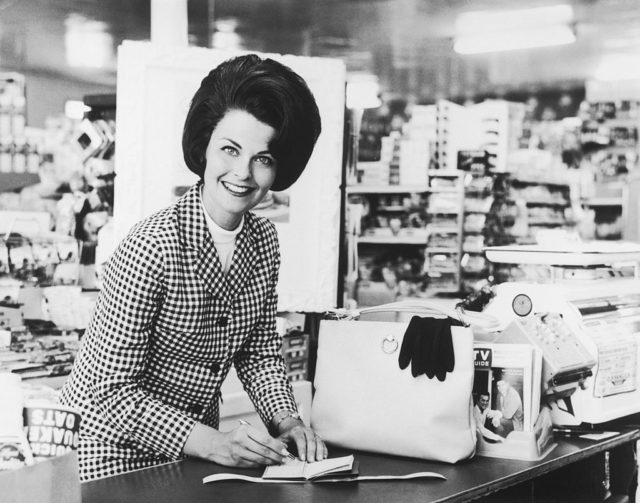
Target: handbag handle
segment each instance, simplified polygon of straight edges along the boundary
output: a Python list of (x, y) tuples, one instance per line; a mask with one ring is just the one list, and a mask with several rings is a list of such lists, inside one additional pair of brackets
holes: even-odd
[(483, 313), (469, 311), (465, 311), (462, 307), (458, 306), (454, 309), (448, 309), (432, 302), (420, 300), (408, 300), (379, 305), (351, 311), (345, 318), (354, 319), (364, 314), (387, 312), (408, 312), (418, 315), (437, 316), (441, 317), (445, 316), (458, 320), (466, 326), (470, 325), (487, 330), (496, 330), (499, 326), (499, 320), (493, 316)]

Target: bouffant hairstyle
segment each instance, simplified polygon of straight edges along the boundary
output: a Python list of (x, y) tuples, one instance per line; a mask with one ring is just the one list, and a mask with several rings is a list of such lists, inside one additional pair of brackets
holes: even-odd
[(228, 111), (233, 110), (245, 111), (276, 130), (268, 148), (276, 161), (276, 175), (271, 190), (278, 191), (286, 189), (296, 181), (306, 166), (321, 130), (320, 114), (314, 98), (305, 81), (289, 67), (271, 59), (264, 59), (252, 54), (229, 59), (212, 70), (204, 79), (192, 99), (183, 130), (182, 145), (184, 158), (188, 168), (202, 179), (206, 165), (206, 150), (213, 130)]

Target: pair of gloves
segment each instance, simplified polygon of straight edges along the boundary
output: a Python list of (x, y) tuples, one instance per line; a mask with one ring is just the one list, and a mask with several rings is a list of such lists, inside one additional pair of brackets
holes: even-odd
[(439, 381), (445, 381), (446, 373), (454, 370), (455, 360), (451, 332), (451, 326), (464, 326), (460, 322), (451, 318), (424, 318), (417, 316), (413, 316), (405, 332), (399, 356), (399, 368), (405, 370), (411, 362), (411, 371), (414, 378), (424, 373), (430, 379), (435, 376)]

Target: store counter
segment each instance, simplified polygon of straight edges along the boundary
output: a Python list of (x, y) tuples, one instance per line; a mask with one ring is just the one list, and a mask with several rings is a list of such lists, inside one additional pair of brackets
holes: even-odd
[[(588, 501), (579, 494), (589, 494), (589, 484), (600, 484), (599, 480), (591, 480), (579, 465), (620, 448), (633, 446), (640, 437), (640, 430), (628, 429), (615, 437), (600, 441), (578, 439), (559, 439), (557, 447), (541, 461), (524, 461), (478, 457), (457, 465), (450, 465), (368, 453), (354, 452), (362, 475), (401, 474), (422, 471), (435, 471), (445, 476), (447, 481), (433, 480), (328, 483), (258, 484), (234, 481), (203, 484), (201, 479), (213, 473), (233, 472), (259, 477), (263, 469), (232, 469), (197, 460), (186, 460), (82, 484), (82, 503), (145, 502), (161, 503), (232, 502), (317, 502), (392, 502), (396, 503), (421, 502), (464, 502), (477, 499), (493, 493), (488, 499), (492, 501), (519, 501), (514, 495), (501, 500), (500, 495), (521, 487), (523, 501), (550, 501), (546, 499), (533, 499), (535, 483), (541, 484), (554, 474), (569, 482), (573, 497), (567, 499), (558, 494), (558, 501)], [(617, 484), (614, 464), (610, 464), (611, 492)], [(336, 448), (329, 452), (335, 456), (348, 453)], [(574, 481), (563, 470), (573, 473), (580, 467)], [(637, 474), (632, 473), (632, 485)], [(630, 487), (627, 480), (623, 487)]]

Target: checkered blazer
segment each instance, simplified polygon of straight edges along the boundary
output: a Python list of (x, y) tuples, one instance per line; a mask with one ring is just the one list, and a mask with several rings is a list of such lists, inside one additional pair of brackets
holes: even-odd
[(181, 458), (184, 444), (196, 421), (218, 428), (220, 387), (233, 362), (246, 390), (266, 425), (279, 409), (297, 410), (280, 352), (281, 340), (275, 328), (277, 298), (275, 293), (280, 259), (276, 232), (272, 223), (251, 213), (246, 214), (244, 226), (239, 235), (230, 271), (224, 275), (204, 217), (198, 183), (174, 204), (137, 224), (114, 253), (105, 269), (102, 289), (72, 372), (61, 393), (61, 403), (78, 409), (82, 415), (79, 451), (81, 480), (90, 480)]

